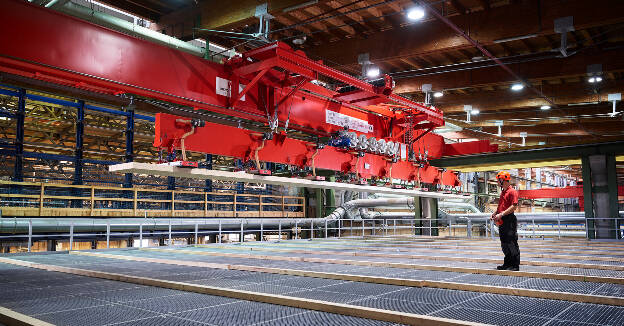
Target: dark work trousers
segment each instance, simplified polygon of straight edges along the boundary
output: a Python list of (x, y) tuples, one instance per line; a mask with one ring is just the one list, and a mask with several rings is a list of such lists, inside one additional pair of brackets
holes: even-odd
[(501, 247), (503, 252), (505, 256), (504, 261), (504, 266), (511, 267), (519, 267), (520, 263), (520, 252), (518, 244), (517, 225), (517, 218), (513, 213), (508, 215), (502, 216), (503, 224), (499, 228), (499, 236), (501, 243)]

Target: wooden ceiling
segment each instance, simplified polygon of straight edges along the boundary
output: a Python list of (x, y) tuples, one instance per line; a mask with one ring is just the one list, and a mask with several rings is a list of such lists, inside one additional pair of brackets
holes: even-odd
[[(158, 29), (183, 39), (189, 39), (201, 36), (244, 52), (258, 43), (221, 37), (220, 33), (210, 33), (192, 28), (200, 21), (200, 27), (248, 33), (257, 30), (257, 19), (252, 16), (245, 17), (243, 8), (246, 3), (254, 5), (267, 2), (272, 15), (270, 39), (286, 42), (305, 51), (312, 58), (323, 59), (325, 63), (355, 75), (362, 71), (357, 62), (358, 54), (369, 53), (372, 62), (396, 80), (396, 92), (417, 100), (423, 100), (422, 84), (432, 84), (433, 90), (445, 92), (434, 104), (444, 111), (448, 122), (461, 126), (464, 130), (444, 135), (452, 139), (486, 139), (514, 148), (521, 144), (520, 132), (527, 132), (526, 146), (566, 144), (585, 142), (602, 142), (624, 138), (624, 121), (622, 113), (614, 117), (608, 116), (612, 109), (606, 94), (624, 92), (624, 14), (624, 0), (474, 0), (426, 1), (437, 11), (502, 61), (515, 73), (532, 86), (515, 93), (509, 86), (518, 80), (487, 57), (429, 11), (421, 21), (409, 21), (405, 13), (416, 6), (413, 0), (320, 0), (316, 1), (270, 0), (256, 1), (242, 0), (233, 5), (226, 2), (183, 0), (99, 0), (153, 20)], [(554, 19), (573, 15), (575, 31), (567, 33), (567, 57), (560, 53), (561, 35), (554, 31)], [(587, 68), (588, 64), (601, 64), (603, 82), (588, 83)], [(463, 105), (471, 105), (481, 111), (467, 123)], [(225, 17), (227, 23), (220, 26), (205, 26), (211, 17)], [(496, 120), (503, 120), (502, 137), (497, 136)], [(304, 36), (307, 40), (299, 46), (291, 42)], [(555, 104), (547, 111), (539, 109), (549, 101)], [(618, 111), (624, 111), (624, 105), (618, 104)]]

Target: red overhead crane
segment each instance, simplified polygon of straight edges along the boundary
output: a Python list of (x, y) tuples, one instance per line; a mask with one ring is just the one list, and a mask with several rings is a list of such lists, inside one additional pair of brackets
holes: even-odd
[[(486, 141), (446, 145), (442, 137), (428, 132), (444, 124), (442, 112), (434, 107), (415, 102), (392, 93), (393, 81), (388, 75), (373, 81), (362, 80), (329, 67), (282, 43), (272, 43), (219, 63), (133, 37), (45, 8), (16, 0), (7, 0), (0, 3), (0, 28), (4, 31), (0, 45), (0, 71), (7, 73), (106, 94), (132, 96), (138, 99), (156, 100), (191, 110), (205, 110), (242, 120), (266, 124), (265, 133), (209, 122), (202, 126), (179, 122), (189, 118), (162, 113), (157, 115), (155, 146), (167, 149), (180, 149), (183, 141), (186, 150), (307, 167), (314, 167), (356, 174), (362, 178), (381, 177), (458, 185), (458, 180), (451, 171), (443, 171), (429, 165), (428, 160), (450, 154), (497, 150)], [(315, 140), (294, 139), (289, 136), (288, 130), (303, 132)], [(320, 137), (329, 138), (330, 142), (321, 144)]]

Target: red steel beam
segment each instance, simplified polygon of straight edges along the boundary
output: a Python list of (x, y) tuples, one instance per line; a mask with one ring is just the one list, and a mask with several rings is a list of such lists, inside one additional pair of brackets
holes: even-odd
[[(569, 187), (555, 188), (546, 188), (527, 190), (518, 190), (519, 198), (528, 199), (555, 198), (583, 198), (583, 186), (567, 186)], [(618, 191), (619, 195), (624, 195), (624, 186), (619, 186)]]

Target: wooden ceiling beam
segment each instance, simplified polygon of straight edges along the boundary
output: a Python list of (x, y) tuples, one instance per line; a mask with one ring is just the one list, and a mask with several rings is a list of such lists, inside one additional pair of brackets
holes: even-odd
[[(565, 58), (555, 58), (529, 62), (512, 64), (508, 65), (512, 70), (517, 72), (524, 78), (528, 80), (539, 80), (547, 78), (559, 77), (582, 76), (586, 75), (586, 67), (588, 62), (603, 62), (603, 72), (611, 72), (624, 71), (624, 61), (619, 50), (615, 49), (597, 51), (592, 52), (584, 52)], [(461, 71), (451, 71), (443, 73), (413, 77), (402, 76), (395, 78), (396, 82), (395, 93), (402, 93), (419, 92), (422, 84), (432, 84), (435, 89), (450, 89), (511, 83), (516, 81), (509, 73), (497, 66)], [(531, 90), (524, 90), (525, 93)]]
[[(208, 29), (220, 29), (229, 28), (238, 24), (250, 21), (258, 21), (255, 16), (256, 8), (261, 2), (254, 0), (240, 0), (236, 1), (199, 1), (201, 13), (201, 28)], [(303, 0), (266, 0), (268, 13), (274, 16), (279, 15), (284, 9), (295, 6), (304, 5), (310, 2)]]
[[(350, 25), (358, 34), (364, 34), (368, 32), (372, 27), (365, 22), (362, 22), (362, 17), (355, 13), (350, 13), (340, 17), (345, 23)], [(329, 1), (329, 2), (317, 4), (323, 11), (330, 14), (334, 14), (346, 11), (348, 11), (348, 8), (342, 9), (336, 9), (341, 7), (341, 5), (334, 1)]]
[[(354, 27), (346, 24), (341, 19), (345, 16), (341, 16), (340, 18), (333, 17), (335, 18), (329, 18), (332, 15), (326, 15), (329, 17), (322, 22), (326, 24), (330, 27), (336, 28), (341, 30), (346, 33), (348, 37), (356, 34), (356, 31)], [(312, 15), (312, 17), (321, 17), (326, 12), (317, 6), (309, 6), (303, 10)]]
[[(557, 2), (542, 1), (539, 9), (533, 1), (526, 1), (516, 4), (500, 6), (486, 11), (479, 11), (459, 16), (452, 16), (448, 18), (463, 29), (469, 31), (471, 36), (482, 45), (492, 45), (495, 40), (530, 34), (547, 35), (555, 35), (553, 21), (557, 18), (571, 15), (575, 17), (575, 29), (580, 30), (590, 27), (624, 22), (624, 15), (619, 14), (624, 11), (624, 2), (609, 3), (574, 0), (562, 6)], [(374, 33), (365, 40), (359, 39), (345, 40), (340, 47), (330, 46), (313, 47), (308, 50), (339, 64), (344, 65), (354, 64), (358, 53), (370, 53), (372, 57), (389, 60), (404, 57), (412, 57), (420, 55), (461, 49), (472, 48), (470, 44), (440, 21), (431, 18), (425, 21), (414, 24), (409, 24), (399, 29)], [(536, 17), (541, 16), (542, 25), (538, 24)], [(407, 41), (411, 39), (415, 42)]]
[(450, 2), (452, 7), (459, 13), (463, 15), (467, 14), (467, 10), (465, 6), (458, 0), (451, 0)]

